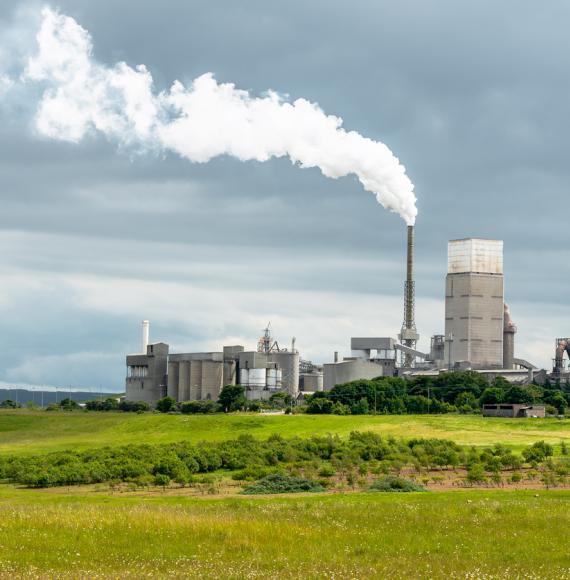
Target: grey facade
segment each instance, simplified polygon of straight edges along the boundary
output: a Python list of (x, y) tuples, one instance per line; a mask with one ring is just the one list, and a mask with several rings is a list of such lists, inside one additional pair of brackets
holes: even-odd
[(446, 279), (445, 312), (445, 362), (454, 367), (481, 369), (503, 368), (504, 290), (502, 255), (502, 242), (495, 240), (468, 239), (450, 241), (449, 246), (448, 273)]
[(483, 416), (492, 417), (520, 418), (537, 417), (545, 417), (545, 407), (540, 405), (510, 404), (489, 404), (483, 406)]
[(284, 390), (297, 397), (299, 390), (299, 369), (300, 359), (298, 351), (278, 350), (270, 352), (245, 351), (243, 346), (225, 346), (221, 352), (169, 354), (169, 346), (163, 343), (148, 346), (147, 353), (127, 356), (126, 398), (130, 401), (144, 401), (153, 406), (161, 398), (167, 395), (180, 402), (194, 400), (217, 400), (224, 385), (244, 384), (247, 399), (268, 399), (273, 393)]
[(166, 394), (167, 390), (167, 380), (169, 345), (162, 343), (148, 344), (146, 354), (127, 355), (126, 360), (127, 370), (126, 385), (126, 401), (141, 401), (152, 405)]
[(341, 362), (329, 363), (324, 365), (324, 375), (323, 382), (325, 391), (331, 390), (336, 385), (341, 384), (360, 379), (371, 379), (384, 375), (384, 370), (382, 365), (357, 358), (353, 359), (346, 359)]
[(201, 400), (217, 400), (220, 392), (224, 385), (231, 384), (236, 384), (236, 362), (232, 359), (224, 360), (224, 353), (218, 352), (200, 353), (174, 354), (169, 357), (168, 367), (167, 394), (178, 401)]

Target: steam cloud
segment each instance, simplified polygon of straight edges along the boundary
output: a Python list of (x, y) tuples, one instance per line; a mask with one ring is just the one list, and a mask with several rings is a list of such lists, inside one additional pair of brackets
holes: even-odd
[(42, 24), (37, 35), (38, 53), (28, 61), (25, 79), (47, 83), (36, 116), (36, 128), (43, 136), (77, 143), (95, 129), (125, 146), (142, 146), (161, 151), (171, 151), (193, 162), (207, 162), (217, 156), (227, 154), (242, 160), (266, 161), (274, 157), (288, 156), (292, 162), (304, 168), (318, 167), (326, 177), (337, 178), (351, 174), (356, 175), (365, 189), (373, 193), (382, 206), (397, 213), (409, 224), (414, 224), (417, 211), (413, 185), (399, 161), (386, 145), (342, 128), (342, 118), (326, 115), (317, 105), (301, 98), (290, 103), (272, 90), (262, 97), (255, 97), (229, 83), (218, 83), (210, 73), (199, 76), (188, 88), (177, 80), (168, 91), (155, 93), (151, 74), (143, 64), (133, 68), (122, 62), (110, 67), (100, 64), (93, 58), (91, 36), (73, 19), (47, 8), (42, 11)]

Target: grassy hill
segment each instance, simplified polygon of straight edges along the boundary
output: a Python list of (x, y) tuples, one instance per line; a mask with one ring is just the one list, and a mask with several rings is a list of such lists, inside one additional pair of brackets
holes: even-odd
[(324, 415), (265, 416), (249, 414), (198, 416), (148, 414), (67, 412), (0, 411), (0, 453), (34, 453), (68, 449), (84, 449), (96, 446), (117, 445), (130, 443), (217, 440), (235, 438), (244, 432), (264, 439), (273, 433), (279, 433), (286, 437), (333, 433), (344, 437), (354, 430), (368, 430), (397, 437), (432, 437), (452, 439), (460, 444), (487, 445), (499, 442), (518, 448), (542, 439), (555, 444), (565, 439), (570, 445), (570, 420), (544, 419), (503, 419), (464, 415), (416, 416), (346, 416)]

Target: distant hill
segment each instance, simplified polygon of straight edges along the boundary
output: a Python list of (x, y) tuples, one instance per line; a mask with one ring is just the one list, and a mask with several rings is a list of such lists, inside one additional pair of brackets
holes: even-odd
[(0, 389), (0, 402), (7, 400), (16, 401), (23, 405), (29, 402), (33, 402), (39, 405), (47, 406), (52, 403), (56, 403), (65, 398), (69, 398), (80, 403), (88, 400), (105, 399), (109, 397), (117, 398), (123, 395), (123, 393), (98, 393), (87, 391), (76, 391), (60, 390), (56, 391), (50, 390), (41, 391), (37, 390), (17, 389)]

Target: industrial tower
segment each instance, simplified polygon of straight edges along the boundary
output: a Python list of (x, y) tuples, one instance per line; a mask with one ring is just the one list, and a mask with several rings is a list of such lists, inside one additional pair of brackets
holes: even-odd
[[(399, 338), (402, 344), (407, 347), (415, 350), (419, 336), (416, 329), (415, 318), (415, 286), (413, 270), (414, 254), (414, 226), (410, 225), (407, 228), (407, 274), (404, 291), (404, 320)], [(413, 367), (415, 360), (414, 354), (410, 352), (406, 352), (404, 356), (403, 366), (408, 367)]]

